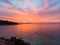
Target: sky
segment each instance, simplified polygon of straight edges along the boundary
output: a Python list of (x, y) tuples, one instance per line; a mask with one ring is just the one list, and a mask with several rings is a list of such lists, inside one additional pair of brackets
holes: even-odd
[(0, 0), (0, 20), (7, 20), (17, 22), (60, 22), (60, 0)]

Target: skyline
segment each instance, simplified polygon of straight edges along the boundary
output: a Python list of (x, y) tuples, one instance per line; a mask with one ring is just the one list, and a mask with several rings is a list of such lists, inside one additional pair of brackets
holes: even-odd
[(60, 0), (0, 0), (0, 19), (3, 20), (8, 20), (16, 22), (60, 22)]

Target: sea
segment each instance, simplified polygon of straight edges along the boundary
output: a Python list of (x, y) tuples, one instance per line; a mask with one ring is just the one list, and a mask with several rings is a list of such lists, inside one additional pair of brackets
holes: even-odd
[(26, 42), (28, 42), (32, 45), (60, 45), (60, 24), (19, 24), (17, 25), (0, 25), (0, 37), (10, 38), (11, 37), (16, 36), (17, 38), (21, 38)]

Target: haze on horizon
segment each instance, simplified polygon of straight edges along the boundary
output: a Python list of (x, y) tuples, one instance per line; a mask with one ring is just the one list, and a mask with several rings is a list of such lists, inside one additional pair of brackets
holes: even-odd
[(8, 20), (16, 22), (60, 22), (60, 0), (0, 0), (0, 20)]

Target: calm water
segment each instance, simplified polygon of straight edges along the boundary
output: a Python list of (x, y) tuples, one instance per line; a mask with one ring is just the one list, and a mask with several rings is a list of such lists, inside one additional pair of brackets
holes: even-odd
[(5, 38), (9, 37), (8, 38), (12, 36), (15, 36), (19, 38), (20, 37), (22, 37), (26, 42), (30, 42), (31, 44), (32, 45), (60, 45), (60, 24), (23, 24), (19, 25), (12, 25), (6, 26), (8, 25), (0, 26), (0, 37), (7, 37)]

